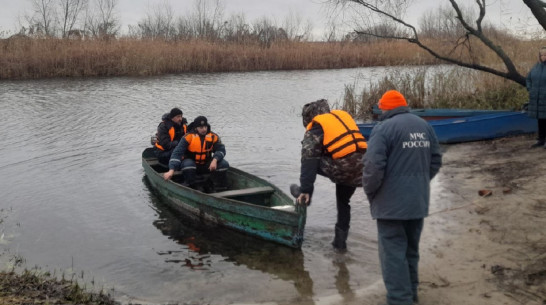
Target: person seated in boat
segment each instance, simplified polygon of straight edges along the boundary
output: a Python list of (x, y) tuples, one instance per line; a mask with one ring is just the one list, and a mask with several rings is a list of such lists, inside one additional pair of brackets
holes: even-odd
[(184, 185), (195, 188), (196, 175), (212, 173), (217, 176), (215, 180), (219, 182), (218, 188), (224, 188), (226, 185), (226, 174), (229, 164), (224, 158), (226, 152), (225, 147), (217, 134), (211, 131), (211, 127), (208, 123), (207, 117), (199, 116), (189, 125), (193, 127), (181, 140), (173, 151), (169, 164), (169, 171), (164, 174), (164, 179), (167, 180), (171, 179), (175, 170), (181, 170), (184, 178)]
[(182, 138), (186, 134), (187, 128), (187, 122), (185, 118), (183, 118), (183, 112), (178, 108), (173, 108), (169, 113), (165, 113), (162, 118), (162, 122), (157, 126), (156, 140), (154, 144), (154, 151), (160, 163), (167, 165), (170, 159), (172, 152)]
[(297, 198), (297, 203), (309, 205), (314, 189), (314, 184), (317, 174), (328, 177), (336, 186), (337, 221), (335, 225), (335, 236), (332, 244), (335, 250), (341, 252), (345, 251), (351, 215), (349, 202), (357, 186), (362, 186), (362, 159), (367, 147), (364, 136), (360, 132), (354, 120), (349, 113), (342, 110), (330, 110), (328, 103), (324, 98), (304, 105), (302, 111), (303, 126), (307, 128), (302, 142), (300, 178), (300, 186), (294, 184), (290, 186), (290, 193)]

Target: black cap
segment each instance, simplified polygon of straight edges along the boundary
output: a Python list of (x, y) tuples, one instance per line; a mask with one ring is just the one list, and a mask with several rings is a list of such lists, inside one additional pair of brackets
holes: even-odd
[(195, 118), (193, 122), (193, 127), (208, 126), (208, 122), (206, 117), (204, 116), (199, 116)]
[(177, 116), (177, 115), (181, 115), (184, 113), (178, 108), (175, 108), (171, 109), (171, 110), (169, 114), (169, 118), (171, 118), (171, 119)]

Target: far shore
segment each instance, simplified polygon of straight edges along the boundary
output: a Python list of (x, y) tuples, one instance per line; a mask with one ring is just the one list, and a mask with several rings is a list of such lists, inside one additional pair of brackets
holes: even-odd
[(288, 41), (265, 45), (258, 43), (213, 42), (202, 40), (174, 41), (121, 38), (108, 40), (92, 39), (84, 39), (32, 38), (24, 36), (0, 40), (0, 80), (17, 79), (31, 79), (65, 77), (130, 76), (146, 76), (184, 73), (235, 72), (282, 70), (334, 69), (379, 66), (415, 65), (428, 65), (442, 63), (414, 45), (403, 41), (379, 41), (371, 43), (347, 42), (300, 42)]
[[(336, 69), (389, 66), (425, 66), (446, 64), (412, 43), (402, 40), (343, 41), (323, 42), (283, 40), (265, 44), (259, 41), (238, 42), (197, 39), (179, 40), (122, 38), (96, 39), (87, 38), (73, 39), (49, 38), (15, 35), (7, 39), (0, 39), (0, 80), (20, 80), (54, 78), (88, 77), (151, 76), (193, 73), (242, 72), (260, 71)], [(391, 75), (387, 75), (376, 84), (371, 84), (361, 92), (355, 92), (350, 83), (346, 85), (345, 95), (340, 106), (356, 117), (366, 118), (371, 107), (386, 90), (395, 88), (406, 93), (411, 107), (422, 108), (511, 109), (520, 109), (527, 99), (526, 89), (518, 83), (488, 73), (466, 68), (462, 68), (454, 73), (440, 73), (434, 76), (426, 76), (426, 71), (407, 74), (395, 72)], [(510, 36), (511, 42), (502, 48), (524, 76), (536, 61), (536, 50), (545, 43), (541, 40), (521, 40)], [(477, 42), (471, 53), (458, 55), (464, 62), (474, 62), (500, 70), (504, 65), (500, 58), (489, 49)], [(425, 41), (433, 49), (448, 54), (452, 51), (451, 46), (440, 39)], [(479, 58), (475, 58), (474, 54), (480, 54)]]

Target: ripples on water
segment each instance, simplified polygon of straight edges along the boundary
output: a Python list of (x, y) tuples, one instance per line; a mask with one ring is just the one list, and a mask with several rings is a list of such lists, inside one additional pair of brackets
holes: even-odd
[(232, 165), (267, 179), (287, 191), (290, 184), (298, 181), (300, 143), (304, 131), (300, 115), (302, 104), (324, 97), (332, 102), (341, 100), (345, 84), (355, 83), (355, 76), (367, 79), (381, 77), (383, 69), (356, 69), (351, 70), (199, 74), (151, 78), (67, 79), (32, 81), (0, 82), (0, 118), (3, 122), (0, 150), (1, 204), (5, 219), (1, 228), (8, 238), (7, 251), (24, 256), (29, 266), (38, 265), (46, 269), (81, 270), (100, 287), (115, 287), (117, 298), (127, 301), (133, 299), (154, 303), (178, 302), (223, 304), (233, 302), (255, 302), (310, 303), (312, 298), (336, 293), (349, 294), (354, 290), (363, 288), (379, 279), (375, 230), (361, 189), (353, 197), (353, 217), (348, 244), (351, 250), (344, 256), (335, 255), (330, 247), (336, 215), (334, 187), (328, 180), (319, 177), (313, 203), (309, 210), (303, 250), (294, 250), (218, 229), (203, 228), (171, 213), (149, 189), (141, 168), (140, 152), (147, 146), (163, 114), (175, 106), (181, 107), (188, 121), (199, 115), (206, 115), (213, 128), (221, 137), (227, 148), (227, 159)]

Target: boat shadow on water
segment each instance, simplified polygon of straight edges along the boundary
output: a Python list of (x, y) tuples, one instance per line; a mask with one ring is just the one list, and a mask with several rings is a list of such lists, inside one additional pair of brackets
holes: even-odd
[(145, 175), (142, 180), (149, 191), (151, 206), (157, 214), (157, 219), (153, 221), (153, 225), (165, 236), (184, 247), (173, 260), (173, 251), (159, 251), (157, 255), (164, 255), (168, 257), (164, 262), (177, 264), (195, 271), (201, 270), (206, 271), (214, 268), (212, 256), (221, 256), (221, 261), (231, 262), (236, 266), (245, 266), (250, 269), (260, 271), (282, 280), (292, 282), (299, 296), (294, 302), (304, 304), (313, 304), (313, 282), (304, 265), (304, 256), (302, 250), (283, 246), (212, 224), (202, 222), (173, 210), (164, 200), (165, 200), (153, 187)]

